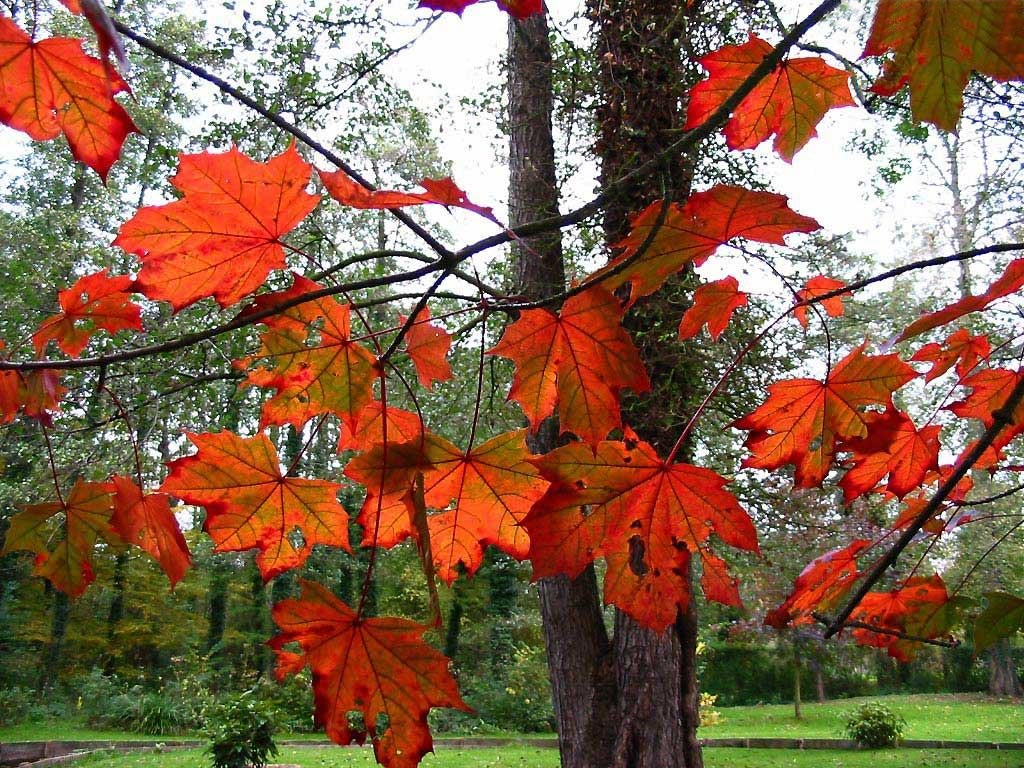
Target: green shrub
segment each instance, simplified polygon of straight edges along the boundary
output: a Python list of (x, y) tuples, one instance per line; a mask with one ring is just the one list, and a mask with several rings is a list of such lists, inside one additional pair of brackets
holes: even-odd
[(17, 724), (27, 719), (35, 696), (29, 689), (18, 686), (0, 688), (0, 722), (11, 725)]
[(846, 725), (846, 733), (853, 740), (866, 747), (877, 748), (896, 745), (902, 738), (906, 722), (904, 718), (883, 704), (877, 703), (867, 703), (860, 706), (849, 718)]
[(275, 730), (275, 713), (268, 703), (260, 700), (252, 690), (232, 696), (213, 706), (207, 714), (207, 733), (211, 741), (205, 752), (211, 756), (213, 768), (263, 768), (271, 757), (276, 756), (278, 751), (273, 737)]

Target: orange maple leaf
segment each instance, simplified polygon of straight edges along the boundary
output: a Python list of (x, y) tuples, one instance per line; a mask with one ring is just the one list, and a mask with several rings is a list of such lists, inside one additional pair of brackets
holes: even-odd
[(846, 547), (830, 551), (820, 556), (807, 565), (795, 581), (793, 591), (779, 607), (769, 612), (765, 619), (766, 624), (781, 629), (791, 623), (806, 623), (812, 620), (810, 614), (832, 608), (845, 596), (860, 575), (856, 560), (860, 552), (870, 545), (870, 540), (856, 539)]
[[(73, 597), (80, 596), (95, 578), (92, 566), (92, 554), (97, 541), (102, 538), (113, 544), (123, 544), (111, 526), (113, 487), (108, 483), (97, 483), (78, 480), (63, 502), (52, 502), (27, 506), (11, 518), (2, 554), (16, 550), (29, 550), (36, 554), (34, 574), (48, 579), (54, 587)], [(56, 545), (50, 549), (50, 539), (58, 537)], [(55, 534), (54, 522), (63, 535)]]
[(648, 390), (650, 384), (636, 348), (621, 325), (622, 307), (612, 294), (600, 287), (592, 287), (567, 300), (557, 316), (543, 309), (525, 310), (513, 324), (507, 327), (500, 341), (489, 353), (509, 358), (516, 363), (516, 371), (508, 398), (520, 404), (534, 430), (557, 408), (561, 429), (575, 434), (592, 445), (605, 438), (611, 430), (622, 425), (617, 394), (626, 386), (636, 392)]
[(328, 192), (335, 200), (347, 206), (362, 209), (385, 209), (400, 208), (413, 205), (436, 204), (450, 208), (459, 207), (476, 213), (492, 221), (496, 221), (492, 208), (480, 206), (469, 200), (465, 192), (448, 177), (437, 179), (424, 178), (419, 182), (425, 192), (415, 193), (386, 190), (370, 191), (357, 182), (342, 170), (328, 172), (317, 170)]
[(348, 549), (348, 515), (336, 498), (339, 483), (287, 476), (280, 466), (277, 451), (265, 433), (247, 439), (227, 431), (215, 434), (186, 434), (199, 450), (194, 454), (168, 463), (171, 472), (159, 490), (191, 504), (203, 506), (207, 512), (204, 527), (215, 543), (215, 551), (233, 551), (260, 548), (256, 561), (265, 580), (304, 563), (316, 543)]
[(896, 341), (904, 341), (926, 331), (946, 324), (967, 314), (982, 310), (998, 299), (1017, 292), (1024, 286), (1024, 258), (1012, 261), (1006, 268), (1003, 274), (982, 294), (965, 297), (939, 310), (922, 316), (907, 327)]
[(28, 417), (37, 419), (49, 426), (52, 422), (52, 414), (59, 410), (59, 401), (68, 390), (61, 385), (59, 372), (49, 369), (34, 369), (24, 373), (12, 370), (0, 370), (0, 423), (9, 423), (20, 413)]
[(872, 489), (888, 474), (886, 490), (900, 499), (921, 485), (930, 471), (938, 470), (939, 436), (942, 428), (938, 425), (929, 425), (919, 430), (905, 413), (891, 407), (884, 412), (869, 412), (865, 414), (866, 437), (844, 441), (837, 449), (841, 451), (850, 451), (853, 465), (840, 480), (839, 485), (844, 491), (844, 502), (848, 503)]
[(850, 352), (830, 373), (824, 382), (812, 379), (785, 380), (769, 385), (769, 398), (754, 411), (735, 422), (734, 427), (751, 431), (746, 443), (752, 454), (742, 465), (764, 469), (775, 469), (788, 464), (796, 465), (795, 484), (800, 487), (819, 486), (833, 461), (837, 441), (865, 437), (868, 433), (868, 416), (863, 410), (868, 405), (889, 405), (893, 392), (917, 376), (916, 372), (894, 354), (871, 356), (864, 354), (864, 344)]
[[(451, 337), (444, 328), (430, 323), (431, 317), (428, 306), (424, 306), (407, 332), (405, 338), (407, 350), (415, 366), (419, 383), (425, 388), (430, 389), (435, 381), (444, 381), (453, 378), (452, 370), (446, 358), (451, 346)], [(408, 319), (404, 316), (400, 316), (400, 323), (404, 324)]]
[(107, 269), (81, 278), (70, 288), (59, 292), (58, 297), (62, 312), (44, 321), (32, 337), (36, 353), (41, 356), (49, 340), (56, 340), (58, 347), (72, 357), (77, 357), (88, 343), (94, 333), (101, 329), (113, 333), (123, 329), (142, 330), (141, 317), (141, 308), (130, 300), (129, 290), (134, 282), (129, 276), (107, 276)]
[[(426, 718), (432, 707), (447, 707), (470, 711), (460, 697), (447, 659), (421, 639), (428, 627), (401, 618), (363, 618), (320, 585), (303, 580), (300, 599), (284, 600), (273, 607), (273, 618), (282, 631), (268, 642), (278, 656), (277, 676), (280, 680), (308, 665), (312, 670), (316, 720), (325, 726), (328, 738), (342, 745), (368, 737), (372, 740), (377, 761), (388, 768), (415, 768), (426, 753), (432, 751), (432, 740)], [(349, 723), (348, 713), (361, 712), (367, 731), (355, 733)], [(290, 643), (299, 643), (302, 653), (295, 653), (284, 649)]]
[(943, 343), (932, 342), (923, 346), (911, 357), (911, 361), (932, 362), (932, 367), (925, 375), (925, 381), (928, 382), (940, 376), (954, 366), (958, 376), (965, 377), (977, 364), (980, 360), (987, 359), (992, 350), (987, 335), (972, 335), (965, 327), (951, 334)]
[(461, 562), (469, 574), (474, 573), (483, 562), (483, 547), (490, 544), (521, 561), (529, 553), (529, 538), (520, 524), (532, 505), (541, 497), (548, 485), (531, 461), (532, 456), (526, 445), (526, 430), (519, 430), (499, 435), (465, 452), (442, 438), (430, 434), (427, 439), (430, 444), (428, 452), (434, 466), (423, 474), (426, 505), (443, 512), (428, 517), (432, 551), (439, 576), (450, 585), (458, 575), (457, 565)]
[[(263, 319), (267, 329), (261, 335), (262, 345), (256, 355), (235, 362), (237, 367), (248, 368), (259, 358), (266, 358), (268, 365), (249, 370), (246, 384), (275, 389), (276, 393), (262, 405), (261, 428), (271, 424), (291, 424), (300, 429), (310, 418), (332, 412), (353, 425), (362, 410), (371, 403), (373, 382), (378, 372), (375, 356), (364, 347), (352, 340), (349, 305), (340, 303), (331, 296), (301, 303)], [(259, 296), (245, 312), (250, 313), (262, 311), (320, 289), (320, 285), (300, 275), (295, 275), (293, 284), (287, 291)]]
[(339, 452), (347, 450), (363, 451), (385, 442), (395, 442), (399, 443), (419, 440), (423, 434), (423, 425), (419, 414), (390, 406), (387, 407), (385, 420), (383, 406), (380, 401), (374, 400), (358, 412), (352, 427), (349, 421), (343, 420), (339, 423), (339, 437), (337, 448)]
[[(1005, 405), (1010, 395), (1024, 373), (1000, 368), (993, 368), (975, 372), (962, 381), (962, 386), (971, 389), (971, 393), (964, 399), (950, 405), (948, 409), (961, 418), (973, 418), (981, 421), (986, 428), (991, 427), (995, 421), (994, 413)], [(1010, 417), (1010, 423), (1000, 431), (976, 466), (980, 468), (989, 468), (1000, 460), (1002, 450), (1019, 435), (1024, 433), (1024, 403), (1017, 405)], [(975, 447), (973, 442), (964, 451), (962, 456), (966, 456)]]
[(165, 205), (144, 207), (122, 226), (114, 244), (139, 257), (143, 265), (137, 281), (138, 289), (151, 299), (170, 301), (175, 311), (211, 295), (224, 307), (235, 303), (262, 285), (269, 271), (286, 266), (281, 239), (315, 208), (320, 198), (305, 191), (312, 167), (301, 159), (293, 143), (288, 149), (264, 163), (253, 161), (233, 146), (228, 152), (181, 155), (177, 174), (170, 181), (184, 196)]
[[(865, 623), (872, 626), (897, 632), (903, 632), (927, 639), (934, 639), (947, 633), (952, 613), (943, 609), (950, 600), (945, 585), (939, 576), (909, 578), (901, 587), (888, 592), (868, 592), (850, 615), (851, 620)], [(859, 644), (886, 649), (890, 656), (904, 662), (910, 660), (922, 643), (890, 634), (874, 632), (866, 628), (853, 628), (852, 635)]]
[[(815, 128), (827, 111), (834, 108), (855, 105), (849, 86), (850, 73), (830, 66), (818, 57), (786, 59), (747, 95), (734, 110), (724, 130), (728, 146), (732, 149), (752, 149), (775, 133), (774, 149), (787, 163), (816, 133)], [(751, 34), (747, 42), (740, 45), (727, 45), (699, 60), (709, 74), (708, 79), (697, 84), (690, 92), (685, 129), (692, 129), (704, 123), (736, 90), (772, 50), (771, 45)]]
[[(820, 275), (810, 279), (806, 284), (804, 288), (797, 292), (797, 302), (806, 302), (841, 289), (846, 285), (842, 281)], [(844, 311), (843, 297), (851, 295), (847, 292), (823, 300), (819, 303), (830, 317), (841, 317)], [(804, 328), (808, 328), (808, 305), (799, 303), (794, 308), (794, 315)]]
[(784, 235), (796, 232), (813, 232), (821, 227), (814, 219), (800, 215), (789, 209), (785, 196), (726, 185), (718, 185), (709, 190), (692, 194), (683, 205), (671, 203), (661, 226), (655, 230), (664, 202), (656, 201), (631, 219), (631, 232), (614, 247), (622, 251), (588, 279), (600, 280), (603, 286), (612, 291), (629, 282), (630, 288), (629, 305), (659, 289), (666, 279), (690, 264), (699, 267), (722, 245), (734, 238), (744, 238), (770, 244), (785, 245)]
[(155, 558), (168, 577), (172, 588), (180, 581), (191, 563), (191, 556), (186, 542), (169, 504), (169, 497), (164, 494), (144, 494), (133, 479), (122, 476), (113, 476), (111, 480), (115, 493), (113, 501), (113, 513), (110, 520), (111, 526), (125, 542), (138, 546)]
[(686, 606), (689, 599), (689, 561), (694, 554), (703, 560), (708, 597), (737, 605), (738, 595), (721, 559), (710, 551), (708, 540), (712, 532), (732, 547), (758, 552), (756, 533), (751, 520), (725, 486), (727, 481), (712, 471), (684, 463), (668, 464), (659, 458), (652, 447), (628, 431), (624, 442), (603, 441), (593, 449), (578, 443), (559, 448), (535, 461), (552, 486), (522, 521), (531, 538), (530, 555), (536, 577), (558, 573), (574, 576), (598, 556), (604, 556), (608, 566), (605, 582), (605, 598), (648, 627), (661, 632), (674, 621), (679, 608)]
[(738, 281), (733, 277), (729, 276), (721, 280), (699, 286), (694, 293), (693, 304), (682, 317), (678, 330), (680, 341), (696, 336), (705, 324), (713, 341), (717, 341), (729, 322), (734, 311), (747, 304), (747, 294), (738, 290)]
[(95, 170), (104, 180), (119, 155), (126, 136), (138, 130), (125, 110), (114, 98), (115, 93), (130, 91), (127, 83), (109, 66), (84, 52), (80, 40), (68, 38), (51, 38), (36, 42), (7, 17), (0, 15), (0, 122), (26, 133), (34, 140), (48, 140), (63, 134), (67, 139), (73, 156)]
[(872, 87), (873, 91), (884, 96), (891, 96), (909, 82), (911, 110), (914, 120), (930, 122), (947, 131), (955, 130), (963, 105), (963, 92), (973, 71), (1004, 82), (1024, 78), (1024, 7), (1019, 0), (957, 0), (953, 2), (936, 2), (932, 0), (880, 0), (862, 57), (894, 54), (886, 63), (884, 73)]

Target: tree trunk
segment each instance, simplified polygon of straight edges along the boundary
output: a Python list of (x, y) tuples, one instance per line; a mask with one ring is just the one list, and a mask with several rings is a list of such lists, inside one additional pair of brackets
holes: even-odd
[(38, 691), (43, 692), (53, 687), (57, 678), (65, 640), (70, 612), (70, 599), (64, 592), (51, 588), (47, 581), (47, 590), (50, 594), (52, 599), (53, 612), (49, 642), (41, 659), (37, 687)]
[[(596, 150), (601, 162), (601, 183), (604, 188), (661, 153), (677, 136), (683, 124), (688, 80), (678, 40), (684, 38), (685, 5), (671, 0), (590, 0), (587, 7), (595, 28), (600, 96)], [(615, 645), (619, 687), (619, 735), (614, 764), (634, 768), (701, 768), (704, 762), (695, 731), (699, 725), (699, 695), (696, 677), (696, 615), (692, 599), (673, 627), (662, 636), (641, 627), (625, 615), (617, 614)], [(701, 376), (683, 347), (675, 342), (677, 324), (692, 300), (693, 276), (684, 274), (669, 281), (664, 290), (639, 302), (626, 320), (653, 383), (650, 394), (624, 402), (625, 419), (664, 457), (671, 450), (693, 406), (695, 384)], [(638, 178), (605, 206), (603, 224), (607, 243), (616, 243), (629, 232), (629, 216), (662, 196), (682, 202), (689, 194), (694, 168), (693, 156), (668, 155), (657, 171)]]
[[(661, 636), (645, 629), (623, 614), (616, 615), (614, 640), (608, 640), (595, 573), (590, 567), (574, 580), (558, 577), (540, 580), (540, 596), (563, 768), (701, 768), (702, 760), (695, 729), (699, 723), (698, 694), (695, 674), (696, 618), (692, 609), (679, 616), (674, 627)], [(511, 226), (557, 213), (558, 200), (551, 133), (551, 64), (547, 19), (542, 16), (509, 23), (510, 217)], [(663, 113), (653, 121), (643, 122), (627, 157), (616, 165), (609, 155), (627, 133), (621, 122), (599, 142), (604, 182), (615, 178), (638, 162), (648, 159), (681, 123), (678, 111), (685, 85), (680, 77), (679, 48), (667, 45), (675, 66), (658, 74), (654, 93), (643, 78), (631, 80), (627, 102), (646, 106), (637, 113), (642, 122), (650, 101)], [(564, 285), (560, 235), (553, 233), (515, 246), (518, 290), (533, 298), (556, 294)], [(647, 191), (662, 188), (661, 174), (628, 191), (612, 208), (605, 221), (609, 242), (615, 227), (625, 227), (627, 213), (643, 207)], [(630, 22), (645, 30), (648, 19), (679, 21), (679, 4), (672, 2), (637, 2), (618, 21), (620, 34)], [(664, 175), (674, 192), (684, 196), (689, 188), (688, 164), (670, 162)], [(542, 453), (557, 446), (558, 426), (550, 419), (531, 441), (531, 450)], [(640, 57), (644, 41), (634, 40), (632, 54)], [(664, 24), (650, 28), (669, 32)], [(591, 13), (600, 18), (595, 1)], [(639, 19), (624, 20), (639, 11)]]
[(1024, 695), (1024, 690), (1014, 664), (1010, 642), (1008, 638), (1002, 638), (995, 643), (988, 653), (989, 657), (989, 693), (994, 696), (1009, 697), (1019, 697)]
[(794, 655), (794, 717), (798, 720), (802, 720), (802, 699), (801, 684), (802, 662), (798, 640), (794, 639), (793, 647)]

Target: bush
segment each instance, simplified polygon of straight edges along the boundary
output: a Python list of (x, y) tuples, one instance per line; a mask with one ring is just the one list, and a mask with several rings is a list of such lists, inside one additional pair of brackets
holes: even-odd
[(849, 718), (846, 725), (846, 734), (859, 744), (871, 748), (877, 748), (896, 745), (902, 738), (906, 722), (904, 718), (883, 704), (877, 703), (867, 703), (860, 706)]
[(275, 713), (270, 705), (258, 699), (252, 690), (230, 697), (212, 707), (207, 715), (207, 733), (211, 741), (205, 752), (211, 756), (213, 768), (263, 768), (271, 757), (276, 756), (278, 751), (273, 737), (275, 730)]
[(77, 707), (89, 725), (102, 728), (113, 728), (155, 735), (176, 735), (202, 727), (201, 699), (195, 691), (184, 689), (175, 681), (169, 681), (158, 689), (148, 691), (140, 685), (130, 686), (116, 675), (105, 675), (100, 669), (93, 669), (79, 684)]
[(0, 688), (0, 722), (11, 725), (17, 724), (28, 719), (34, 695), (29, 689), (17, 686), (6, 688)]

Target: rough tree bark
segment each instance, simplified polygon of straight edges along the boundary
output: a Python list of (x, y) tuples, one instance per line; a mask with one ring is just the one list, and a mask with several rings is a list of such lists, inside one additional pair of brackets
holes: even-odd
[[(564, 768), (702, 768), (702, 757), (696, 737), (699, 698), (695, 673), (697, 619), (692, 609), (680, 614), (674, 627), (662, 635), (644, 629), (622, 613), (616, 615), (614, 636), (610, 639), (602, 619), (601, 601), (594, 569), (588, 569), (576, 579), (553, 578), (540, 581), (541, 600), (562, 762)], [(661, 0), (601, 3), (594, 1), (589, 8), (597, 28), (603, 107), (599, 115), (601, 134), (597, 148), (602, 161), (602, 182), (610, 182), (659, 152), (682, 126), (681, 109), (686, 88), (677, 36), (682, 34), (680, 4)], [(558, 197), (551, 131), (551, 58), (546, 17), (509, 22), (510, 222), (513, 226), (558, 212)], [(663, 301), (649, 302), (633, 321), (634, 329), (650, 337), (641, 346), (654, 380), (667, 370), (671, 391), (659, 390), (658, 398), (670, 394), (683, 412), (689, 399), (688, 374), (680, 369), (677, 350), (667, 359), (656, 336), (675, 326), (690, 297), (686, 277)], [(614, 242), (627, 231), (628, 215), (664, 193), (680, 200), (688, 194), (693, 162), (679, 157), (668, 160), (661, 172), (641, 180), (608, 207), (604, 223), (608, 242)], [(560, 237), (556, 234), (531, 239), (516, 246), (516, 276), (520, 292), (534, 298), (555, 293), (565, 285)], [(642, 405), (632, 411), (632, 421), (656, 447), (667, 453), (681, 425), (638, 420)], [(549, 419), (530, 444), (535, 452), (549, 451), (557, 444), (558, 426)]]

